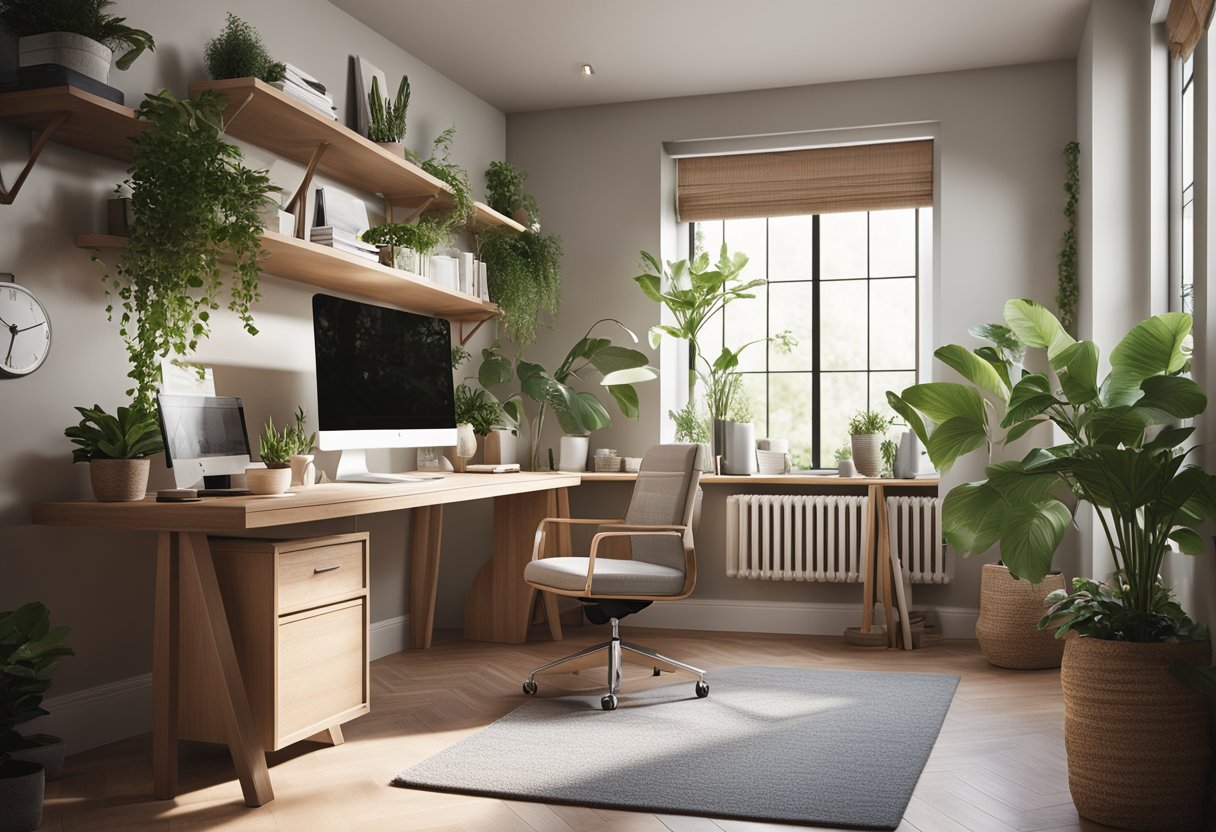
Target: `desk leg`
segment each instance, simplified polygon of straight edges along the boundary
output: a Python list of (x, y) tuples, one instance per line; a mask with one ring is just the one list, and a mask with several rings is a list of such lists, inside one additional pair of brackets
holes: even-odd
[(874, 486), (876, 492), (877, 530), (877, 556), (879, 560), (880, 590), (883, 603), (888, 646), (895, 647), (895, 619), (893, 606), (892, 567), (890, 551), (889, 522), (883, 485)]
[(263, 747), (252, 714), (236, 656), (207, 538), (205, 534), (191, 533), (179, 536), (182, 559), (189, 579), (193, 579), (202, 600), (203, 630), (211, 636), (209, 641), (222, 694), (219, 702), (226, 728), (229, 750), (238, 774), (246, 805), (256, 807), (274, 800)]
[(440, 558), (443, 517), (442, 505), (418, 507), (412, 510), (411, 522), (409, 610), (409, 648), (430, 648), (432, 640)]
[(177, 794), (178, 766), (179, 638), (180, 610), (180, 540), (177, 534), (161, 533), (158, 540), (153, 661), (153, 792), (157, 799), (172, 799)]
[(464, 635), (467, 639), (517, 644), (525, 642), (536, 590), (523, 581), (523, 571), (530, 559), (537, 526), (553, 507), (551, 491), (540, 491), (497, 497), (494, 501), (494, 536), (492, 557), (477, 573), (466, 598)]
[(878, 493), (882, 490), (872, 484), (868, 488), (867, 499), (867, 514), (866, 518), (868, 545), (864, 554), (865, 560), (863, 568), (863, 585), (862, 618), (861, 633), (870, 633), (873, 620), (875, 553), (877, 549), (877, 526), (876, 522)]

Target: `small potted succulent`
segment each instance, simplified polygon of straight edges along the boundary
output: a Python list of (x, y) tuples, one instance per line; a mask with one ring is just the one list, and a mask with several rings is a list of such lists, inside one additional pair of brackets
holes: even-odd
[(852, 456), (857, 471), (864, 477), (877, 477), (881, 473), (883, 461), (881, 451), (885, 433), (893, 423), (892, 419), (885, 417), (873, 410), (864, 410), (856, 413), (849, 422)]
[(88, 462), (90, 466), (90, 480), (95, 499), (105, 502), (132, 501), (141, 500), (146, 496), (150, 467), (149, 457), (164, 451), (159, 425), (152, 414), (135, 407), (119, 407), (114, 415), (107, 414), (96, 403), (92, 408), (76, 407), (82, 418), (79, 424), (65, 429), (64, 433), (76, 447), (73, 452), (73, 462)]
[(24, 832), (41, 826), (45, 781), (61, 776), (63, 764), (63, 742), (61, 738), (40, 734), (22, 735), (15, 728), (48, 712), (41, 705), (43, 696), (50, 686), (50, 679), (62, 658), (73, 655), (73, 650), (59, 644), (69, 631), (67, 627), (51, 628), (49, 611), (44, 604), (27, 603), (14, 611), (0, 612), (0, 808), (0, 829), (4, 832)]
[(316, 445), (317, 433), (307, 433), (304, 427), (305, 413), (302, 406), (298, 406), (295, 413), (295, 425), (285, 429), (290, 453), (289, 460), (292, 473), (291, 487), (309, 487), (315, 484), (316, 476), (315, 457), (312, 452)]
[(373, 76), (368, 99), (369, 111), (368, 138), (397, 158), (405, 158), (406, 115), (411, 93), (408, 76), (403, 76), (399, 85), (395, 99), (385, 97), (381, 91), (378, 77)]
[(108, 83), (114, 48), (123, 48), (127, 50), (114, 64), (121, 70), (126, 70), (145, 51), (154, 51), (154, 38), (148, 32), (127, 26), (124, 18), (111, 14), (107, 11), (113, 4), (112, 0), (8, 0), (0, 5), (0, 25), (18, 38), (18, 65), (23, 68), (45, 65), (57, 65), (76, 72), (104, 84)]
[(280, 431), (275, 427), (272, 417), (268, 417), (266, 424), (259, 438), (259, 452), (265, 467), (248, 467), (245, 473), (247, 486), (251, 494), (264, 496), (281, 494), (289, 488), (292, 481), (291, 458), (296, 446), (293, 436), (294, 428), (289, 426)]

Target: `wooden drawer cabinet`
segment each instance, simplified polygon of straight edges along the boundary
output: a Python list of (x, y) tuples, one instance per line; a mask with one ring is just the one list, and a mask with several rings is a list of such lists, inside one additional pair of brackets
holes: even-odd
[[(362, 533), (298, 540), (214, 539), (210, 544), (240, 669), (249, 695), (252, 713), (265, 748), (273, 751), (369, 712), (368, 635), (368, 534)], [(207, 654), (199, 621), (202, 601), (190, 591), (182, 595), (179, 735), (183, 739), (226, 743), (222, 717), (213, 704), (221, 700), (212, 657)]]

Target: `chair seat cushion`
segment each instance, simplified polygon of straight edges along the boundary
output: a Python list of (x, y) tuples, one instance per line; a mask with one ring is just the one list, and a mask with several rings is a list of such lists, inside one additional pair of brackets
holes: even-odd
[[(638, 561), (596, 557), (591, 594), (642, 596), (680, 595), (686, 580), (682, 571), (656, 564)], [(585, 588), (589, 557), (549, 557), (530, 562), (525, 569), (524, 578), (530, 584), (570, 591), (581, 591)]]

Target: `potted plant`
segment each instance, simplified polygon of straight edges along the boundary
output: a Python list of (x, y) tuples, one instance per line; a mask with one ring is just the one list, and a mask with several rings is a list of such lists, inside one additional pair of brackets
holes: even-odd
[(145, 51), (154, 51), (154, 39), (148, 32), (127, 26), (124, 18), (109, 13), (108, 9), (114, 5), (112, 0), (6, 0), (0, 7), (0, 24), (18, 38), (19, 67), (28, 67), (49, 64), (65, 67), (104, 84), (108, 83), (110, 67), (114, 49), (123, 48), (127, 50), (115, 63), (120, 70), (126, 70)]
[(151, 413), (133, 406), (119, 407), (114, 415), (107, 414), (96, 403), (92, 408), (76, 407), (82, 418), (78, 424), (65, 429), (64, 434), (77, 446), (73, 451), (73, 463), (86, 462), (90, 464), (90, 480), (95, 500), (106, 502), (143, 500), (146, 495), (150, 469), (149, 457), (163, 451), (162, 437), (157, 420)]
[(361, 235), (363, 241), (380, 247), (380, 260), (383, 264), (421, 276), (425, 274), (425, 258), (443, 243), (447, 235), (442, 223), (432, 217), (422, 216), (414, 224), (384, 223), (370, 228)]
[(427, 215), (438, 218), (447, 235), (465, 228), (474, 216), (475, 207), (467, 171), (451, 160), (451, 146), (454, 140), (456, 129), (454, 125), (445, 130), (434, 140), (430, 155), (424, 158), (409, 149), (405, 151), (408, 158), (428, 173), (446, 183), (453, 191), (451, 207), (430, 210)]
[(882, 461), (882, 469), (879, 475), (885, 478), (893, 478), (899, 449), (898, 445), (893, 439), (885, 438), (880, 445), (879, 450)]
[(492, 161), (485, 172), (487, 201), (489, 207), (500, 213), (513, 218), (534, 231), (539, 231), (540, 226), (538, 206), (534, 196), (523, 191), (523, 185), (527, 178), (527, 173), (519, 170), (506, 161)]
[(563, 249), (560, 237), (530, 230), (517, 234), (503, 230), (493, 230), (479, 237), (479, 258), (485, 262), (490, 299), (501, 307), (501, 319), (506, 333), (518, 349), (522, 350), (532, 343), (546, 315), (556, 315), (559, 306), (561, 282), (560, 267)]
[(703, 471), (713, 472), (713, 461), (708, 420), (698, 409), (694, 401), (689, 401), (684, 407), (677, 411), (669, 411), (668, 416), (674, 421), (676, 442), (694, 443), (702, 446), (702, 459)]
[[(1075, 636), (1066, 640), (1062, 668), (1070, 791), (1079, 814), (1095, 821), (1132, 829), (1193, 828), (1199, 824), (1210, 753), (1207, 704), (1203, 695), (1183, 687), (1170, 671), (1174, 664), (1207, 665), (1212, 651), (1206, 629), (1190, 620), (1160, 580), (1160, 568), (1171, 544), (1185, 554), (1203, 554), (1206, 543), (1195, 528), (1216, 517), (1216, 478), (1188, 461), (1184, 446), (1194, 429), (1176, 424), (1204, 413), (1208, 400), (1196, 383), (1186, 377), (1191, 316), (1182, 312), (1157, 315), (1137, 324), (1109, 353), (1110, 373), (1098, 381), (1099, 351), (1094, 342), (1074, 340), (1048, 310), (1029, 300), (1011, 300), (1004, 306), (1005, 323), (975, 330), (994, 344), (974, 351), (950, 344), (934, 354), (962, 375), (966, 384), (940, 382), (916, 385), (887, 399), (917, 433), (938, 469), (945, 472), (961, 455), (1020, 437), (1048, 422), (1067, 439), (1063, 444), (1033, 450), (1021, 459), (987, 465), (987, 480), (955, 486), (944, 499), (942, 524), (947, 539), (961, 554), (983, 553), (999, 543), (1002, 562), (1019, 578), (1039, 583), (1047, 574), (1077, 504), (1091, 505), (1113, 557), (1115, 572), (1103, 582), (1077, 577), (1071, 593), (1061, 589), (1047, 597), (1052, 606), (1039, 625)], [(1010, 358), (1024, 347), (1044, 351), (1046, 372), (1032, 372)]]
[(852, 452), (851, 445), (842, 445), (835, 450), (834, 454), (834, 458), (837, 464), (838, 476), (843, 478), (848, 477), (853, 477), (857, 475), (857, 471), (852, 460)]
[(774, 342), (780, 351), (789, 351), (796, 343), (789, 332), (785, 331), (768, 338), (756, 339), (744, 344), (735, 351), (726, 346), (708, 368), (708, 372), (702, 377), (706, 387), (708, 408), (713, 427), (713, 453), (721, 459), (721, 473), (734, 475), (749, 475), (756, 470), (755, 433), (750, 403), (743, 391), (743, 377), (738, 370), (742, 353), (754, 344)]
[[(478, 445), (478, 440), (489, 436), (496, 427), (502, 424), (504, 415), (500, 403), (485, 389), (468, 384), (471, 379), (467, 379), (455, 387), (454, 391), (455, 417), (458, 429), (458, 440), (463, 429), (466, 446), (471, 442), (472, 450), (463, 456), (458, 441), (456, 471), (463, 471), (465, 461), (475, 455)], [(459, 365), (468, 354), (460, 349), (461, 356), (458, 360)]]
[(284, 80), (286, 73), (285, 64), (275, 61), (268, 53), (257, 31), (244, 20), (229, 12), (224, 30), (216, 37), (209, 41), (204, 48), (204, 60), (210, 77), (214, 80), (254, 77), (272, 84)]
[(307, 433), (304, 427), (305, 413), (302, 406), (298, 406), (295, 413), (295, 424), (286, 428), (284, 434), (288, 447), (291, 476), (291, 487), (309, 487), (315, 484), (316, 477), (315, 458), (312, 452), (316, 445), (317, 433)]
[(995, 666), (1011, 669), (1028, 670), (1060, 667), (1066, 642), (1055, 637), (1051, 631), (1038, 629), (1036, 625), (1043, 615), (1046, 600), (1053, 592), (1066, 588), (1065, 578), (1060, 571), (1050, 571), (1038, 582), (1017, 579), (1004, 564), (984, 564), (981, 570), (979, 613), (976, 623), (976, 639), (986, 660)]
[(893, 420), (883, 416), (874, 410), (866, 410), (859, 411), (850, 419), (849, 428), (852, 457), (857, 471), (864, 477), (877, 477), (882, 469), (881, 449), (885, 432), (891, 427)]
[(275, 191), (266, 172), (244, 168), (240, 149), (224, 141), (223, 115), (228, 99), (214, 91), (206, 91), (196, 100), (178, 100), (167, 92), (148, 95), (137, 114), (155, 128), (138, 133), (131, 145), (133, 161), (125, 184), (131, 188), (133, 221), (128, 245), (114, 275), (105, 275), (109, 316), (117, 318), (131, 364), (133, 407), (151, 414), (163, 359), (170, 354), (185, 358), (210, 334), (211, 320), (227, 290), (229, 310), (236, 314), (249, 334), (257, 334), (250, 308), (259, 298), (262, 221), (259, 215)]
[(0, 612), (0, 808), (0, 831), (14, 832), (37, 829), (41, 824), (45, 780), (59, 778), (63, 765), (63, 742), (61, 738), (40, 734), (23, 736), (16, 730), (18, 726), (47, 713), (41, 706), (43, 696), (50, 686), (52, 676), (62, 658), (73, 654), (72, 650), (59, 644), (69, 631), (67, 627), (51, 629), (49, 611), (44, 604), (27, 603), (16, 610)]
[[(517, 359), (514, 364), (498, 350), (498, 345), (483, 351), (483, 361), (479, 371), (479, 381), (486, 389), (517, 379), (521, 390), (502, 402), (503, 409), (517, 418), (523, 415), (522, 400), (530, 400), (536, 407), (530, 418), (531, 470), (540, 470), (541, 442), (546, 416), (551, 408), (567, 437), (584, 441), (567, 443), (567, 455), (563, 460), (563, 470), (583, 470), (586, 464), (587, 438), (591, 432), (612, 425), (611, 415), (593, 392), (575, 390), (569, 383), (575, 379), (587, 379), (598, 373), (601, 377), (599, 384), (606, 388), (622, 413), (629, 419), (638, 419), (639, 399), (635, 384), (657, 378), (658, 372), (643, 353), (633, 349), (614, 345), (609, 338), (591, 336), (598, 326), (607, 323), (615, 324), (636, 344), (637, 336), (618, 320), (602, 319), (595, 322), (567, 354), (556, 370), (550, 373), (541, 365)], [(583, 456), (578, 456), (579, 445)]]
[(247, 488), (253, 495), (275, 495), (283, 493), (290, 487), (292, 479), (291, 457), (296, 445), (293, 435), (293, 428), (289, 426), (280, 432), (274, 427), (273, 417), (269, 417), (259, 438), (259, 452), (265, 467), (248, 467), (245, 472)]
[(378, 77), (373, 75), (370, 91), (368, 97), (370, 119), (368, 127), (368, 138), (396, 157), (404, 157), (405, 152), (406, 116), (411, 93), (409, 80), (407, 76), (402, 77), (395, 99), (384, 97), (380, 89)]

